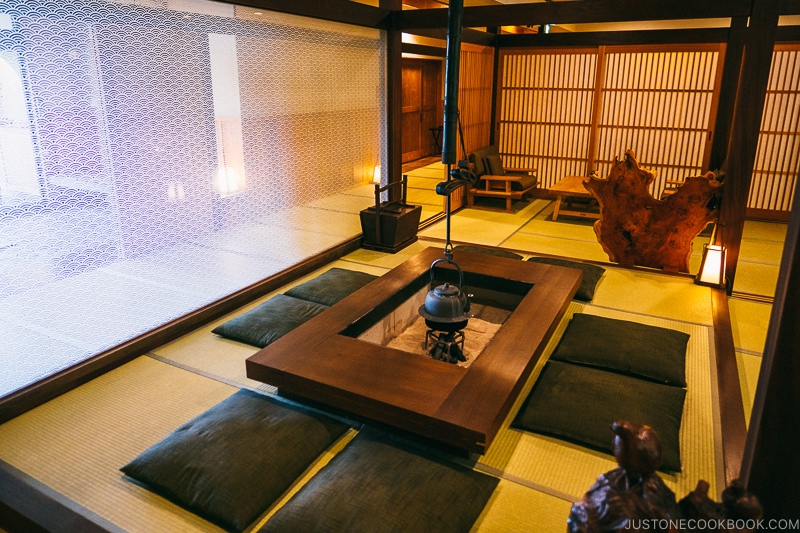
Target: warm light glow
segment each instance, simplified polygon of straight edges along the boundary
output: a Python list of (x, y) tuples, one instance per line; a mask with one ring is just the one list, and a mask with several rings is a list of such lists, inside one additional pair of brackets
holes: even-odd
[(216, 188), (222, 198), (236, 193), (243, 189), (244, 182), (237, 171), (231, 167), (220, 167), (217, 172), (215, 182)]
[(720, 287), (725, 285), (725, 271), (726, 249), (719, 245), (705, 245), (703, 251), (703, 258), (701, 263), (700, 270), (696, 278), (696, 283), (704, 285)]
[(373, 183), (378, 184), (380, 184), (382, 179), (381, 172), (381, 166), (377, 164), (374, 168), (373, 175)]

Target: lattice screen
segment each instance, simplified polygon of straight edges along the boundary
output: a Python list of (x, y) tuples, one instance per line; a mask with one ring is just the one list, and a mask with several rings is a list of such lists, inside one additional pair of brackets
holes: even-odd
[[(491, 117), (494, 52), (493, 48), (462, 43), (459, 88), (459, 107), (465, 146), (467, 153), (488, 145), (491, 132), (492, 121)], [(458, 148), (459, 158), (464, 156)]]
[(504, 166), (509, 167), (537, 168), (541, 188), (550, 187), (565, 175), (586, 175), (593, 107), (597, 56), (594, 51), (545, 52), (514, 51), (503, 54), (501, 58), (502, 71), (498, 117), (499, 126), (498, 135), (500, 152), (504, 155)]
[(0, 329), (0, 396), (127, 340), (255, 282), (359, 233), (358, 212), (371, 198), (350, 191), (371, 179), (374, 167), (385, 162), (385, 39), (382, 32), (203, 0), (116, 1), (0, 0)]
[(752, 208), (785, 211), (790, 211), (800, 165), (800, 45), (776, 45), (773, 57), (751, 186), (748, 207)]
[(677, 51), (608, 51), (605, 56), (602, 92), (602, 108), (598, 125), (597, 153), (595, 167), (601, 177), (607, 175), (616, 157), (621, 157), (628, 148), (633, 149), (641, 166), (657, 171), (657, 177), (650, 190), (658, 198), (666, 179), (677, 180), (701, 174), (707, 145), (716, 77), (719, 46), (705, 46)]

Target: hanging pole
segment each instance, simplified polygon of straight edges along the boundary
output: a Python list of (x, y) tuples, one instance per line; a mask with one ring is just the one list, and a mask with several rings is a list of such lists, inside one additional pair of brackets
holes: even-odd
[(458, 97), (461, 37), (461, 29), (463, 9), (463, 0), (451, 0), (448, 9), (448, 30), (446, 55), (443, 138), (442, 163), (448, 165), (457, 163), (456, 141), (458, 118)]
[[(463, 10), (463, 0), (451, 0), (448, 9), (448, 30), (446, 54), (443, 136), (442, 141), (442, 163), (446, 165), (447, 180), (450, 180), (451, 165), (457, 162), (456, 141), (458, 118), (458, 93), (460, 58), (461, 25)], [(450, 239), (451, 190), (447, 190), (445, 210), (446, 226), (446, 242), (444, 252), (446, 258), (451, 259), (453, 249)]]

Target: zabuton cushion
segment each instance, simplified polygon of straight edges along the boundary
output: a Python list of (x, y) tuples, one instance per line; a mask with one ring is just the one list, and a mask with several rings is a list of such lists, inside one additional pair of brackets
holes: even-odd
[(214, 407), (178, 428), (161, 441), (151, 447), (120, 469), (128, 476), (142, 483), (150, 489), (192, 512), (229, 530), (242, 531), (267, 510), (333, 442), (343, 435), (349, 426), (332, 418), (246, 390), (241, 390)]
[(355, 271), (339, 268), (331, 268), (323, 274), (294, 287), (285, 292), (286, 295), (324, 305), (331, 306), (374, 280), (377, 276), (363, 272)]
[(647, 379), (679, 387), (686, 387), (685, 366), (687, 344), (690, 336), (680, 331), (621, 320), (580, 313), (575, 313), (550, 359), (587, 365)]
[(496, 154), (485, 156), (484, 161), (484, 166), (487, 170), (487, 174), (491, 175), (502, 176), (506, 174), (506, 172), (503, 166), (502, 160), (500, 156)]
[(498, 479), (454, 463), (425, 455), (419, 450), (368, 430), (361, 432), (315, 476), (268, 520), (260, 532), (368, 532), (372, 533), (395, 532), (468, 532), (481, 513), (498, 483)]
[(234, 318), (213, 329), (212, 333), (234, 340), (262, 348), (270, 344), (290, 331), (304, 323), (328, 308), (327, 306), (282, 294), (278, 294), (253, 309)]
[(661, 438), (663, 453), (662, 470), (676, 472), (681, 471), (679, 433), (686, 391), (682, 388), (661, 384), (604, 370), (549, 360), (513, 423), (513, 427), (560, 438), (612, 454), (613, 436), (610, 425), (618, 419), (651, 426)]
[(605, 269), (599, 266), (585, 263), (556, 258), (544, 257), (530, 257), (527, 261), (579, 269), (583, 271), (583, 276), (582, 281), (575, 295), (575, 299), (588, 302), (592, 300), (597, 284), (604, 273)]

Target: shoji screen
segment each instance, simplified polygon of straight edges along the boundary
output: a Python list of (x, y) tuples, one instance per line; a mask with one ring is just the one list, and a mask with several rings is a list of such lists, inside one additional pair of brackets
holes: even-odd
[[(0, 396), (119, 344), (243, 288), (359, 234), (358, 210), (370, 204), (369, 183), (376, 165), (385, 164), (386, 45), (381, 31), (209, 1), (0, 0)], [(367, 195), (352, 192), (363, 183)]]
[[(459, 84), (459, 108), (465, 146), (467, 153), (485, 146), (489, 143), (491, 128), (492, 83), (493, 76), (494, 54), (494, 48), (463, 43), (461, 51), (460, 77)], [(459, 145), (458, 150), (459, 158), (463, 156)]]
[(612, 48), (605, 49), (601, 89), (601, 108), (597, 130), (597, 150), (594, 165), (601, 177), (607, 175), (616, 157), (622, 157), (627, 149), (633, 149), (641, 166), (657, 171), (657, 177), (651, 188), (652, 194), (658, 198), (666, 179), (679, 180), (700, 174), (704, 166), (704, 159), (709, 141), (709, 124), (713, 123), (712, 113), (719, 55), (719, 45), (683, 47), (671, 50), (664, 47)]
[(589, 152), (597, 59), (597, 50), (532, 51), (528, 50), (505, 51), (501, 57), (501, 74), (499, 78), (498, 137), (499, 148), (507, 167), (537, 167), (541, 187), (549, 187), (566, 175), (586, 175)]
[(748, 207), (761, 210), (790, 211), (794, 192), (800, 167), (800, 45), (777, 45), (774, 52), (752, 180)]

